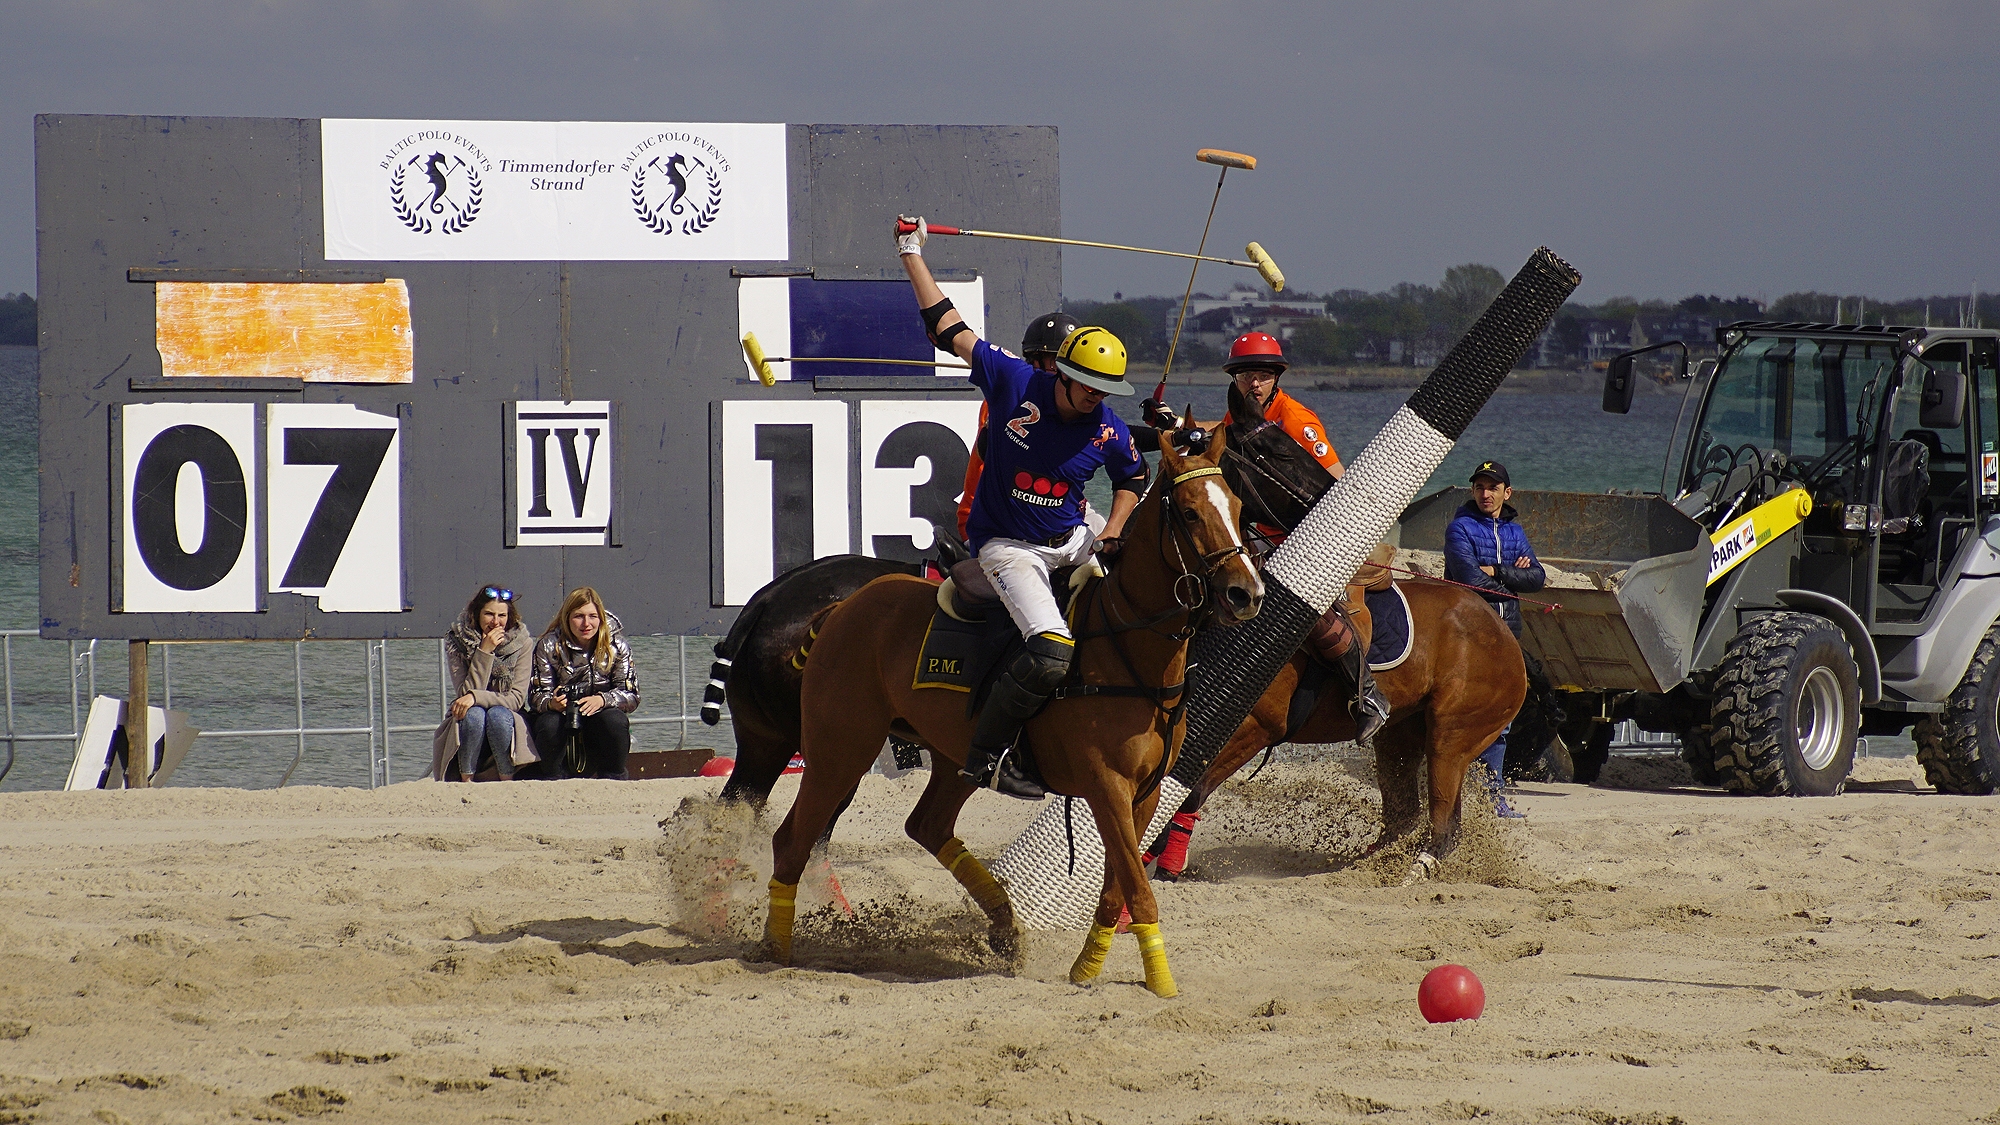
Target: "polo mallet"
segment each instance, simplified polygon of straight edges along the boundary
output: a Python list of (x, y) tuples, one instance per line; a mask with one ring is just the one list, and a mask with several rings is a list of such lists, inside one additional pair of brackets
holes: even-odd
[[(934, 235), (971, 236), (1100, 248), (1176, 257), (1255, 269), (1274, 290), (1283, 290), (1284, 276), (1270, 255), (1255, 241), (1246, 246), (1247, 261), (1126, 245), (1065, 238), (979, 230), (926, 222), (927, 233)], [(913, 223), (899, 221), (896, 228), (898, 233), (908, 233), (916, 228)]]
[[(1155, 814), (1140, 839), (1154, 841), (1267, 687), (1454, 445), (1465, 429), (1581, 281), (1575, 269), (1543, 246), (1526, 264), (1278, 548), (1263, 570), (1266, 592), (1258, 617), (1231, 627), (1197, 632), (1187, 653), (1192, 685), (1184, 737), (1161, 788)], [(1087, 927), (1103, 886), (1102, 843), (1091, 833), (1075, 833), (1075, 863), (1070, 865), (1062, 806), (1051, 804), (990, 868), (1006, 881), (1019, 919), (1038, 928), (1073, 929)], [(1425, 855), (1411, 874), (1414, 879), (1436, 862)]]
[[(1156, 401), (1161, 398), (1177, 347), (1200, 262), (1200, 251), (1205, 248), (1205, 242), (1227, 173), (1232, 168), (1241, 168), (1247, 171), (1256, 169), (1255, 157), (1244, 154), (1212, 149), (1199, 149), (1196, 157), (1198, 161), (1218, 165), (1222, 168), (1197, 250), (1197, 260), (1192, 269), (1163, 369), (1160, 389), (1155, 396)], [(1275, 293), (1283, 290), (1283, 277), (1271, 262), (1271, 273), (1264, 275)], [(1261, 246), (1253, 242), (1245, 249), (1252, 259), (1270, 263), (1269, 256), (1263, 252)]]
[(770, 364), (781, 362), (823, 362), (856, 363), (943, 368), (970, 369), (968, 364), (947, 362), (855, 357), (767, 357), (753, 333), (746, 333), (742, 340), (743, 350), (763, 386), (774, 386), (776, 379)]

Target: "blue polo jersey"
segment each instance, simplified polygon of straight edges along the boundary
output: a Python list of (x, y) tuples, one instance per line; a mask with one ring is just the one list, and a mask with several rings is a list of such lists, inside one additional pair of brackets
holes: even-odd
[(984, 466), (967, 523), (968, 543), (975, 552), (994, 537), (1041, 542), (1082, 525), (1083, 485), (1101, 465), (1115, 482), (1144, 477), (1147, 469), (1124, 422), (1101, 401), (1093, 414), (1065, 423), (1056, 405), (1057, 377), (1037, 371), (1019, 356), (985, 340), (974, 347), (970, 361), (972, 383), (983, 391), (989, 407)]

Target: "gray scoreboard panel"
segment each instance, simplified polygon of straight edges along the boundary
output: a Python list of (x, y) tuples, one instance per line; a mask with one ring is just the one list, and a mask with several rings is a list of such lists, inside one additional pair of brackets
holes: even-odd
[[(887, 231), (899, 210), (984, 228), (1059, 235), (1057, 138), (1053, 127), (784, 125), (785, 260), (328, 260), (319, 120), (40, 115), (35, 122), (40, 310), (41, 634), (47, 638), (256, 639), (441, 636), (481, 582), (518, 590), (529, 625), (539, 630), (568, 588), (592, 584), (634, 633), (711, 633), (725, 630), (752, 585), (788, 563), (840, 550), (908, 556), (957, 491), (978, 397), (962, 383), (907, 374), (920, 368), (798, 364), (772, 389), (753, 380), (739, 345), (753, 291), (789, 304), (787, 355), (907, 355), (918, 322)], [(160, 281), (395, 287), (402, 280), (414, 344), (403, 383), (196, 377), (170, 364), (155, 308)], [(1056, 247), (937, 238), (926, 254), (939, 278), (983, 294), (985, 335), (1013, 346), (1029, 319), (1058, 305), (1061, 263)], [(436, 175), (438, 202), (465, 201), (458, 183)], [(418, 204), (425, 170), (412, 163), (405, 184)], [(487, 215), (498, 173), (486, 172)]]

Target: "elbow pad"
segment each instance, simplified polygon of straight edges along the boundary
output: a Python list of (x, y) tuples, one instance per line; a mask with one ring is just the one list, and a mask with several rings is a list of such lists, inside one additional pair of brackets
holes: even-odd
[(949, 298), (944, 298), (935, 304), (920, 310), (927, 336), (940, 347), (944, 346), (938, 335), (938, 327), (944, 315), (948, 312), (955, 311), (955, 307)]
[(1139, 495), (1143, 495), (1147, 481), (1147, 475), (1143, 472), (1138, 475), (1130, 478), (1114, 481), (1112, 486), (1114, 491), (1126, 491)]

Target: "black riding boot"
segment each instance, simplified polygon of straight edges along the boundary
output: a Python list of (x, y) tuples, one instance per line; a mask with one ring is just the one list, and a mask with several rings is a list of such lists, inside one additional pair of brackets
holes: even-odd
[(969, 755), (959, 775), (977, 788), (987, 788), (1022, 799), (1039, 800), (1046, 796), (1046, 789), (1025, 774), (1011, 750), (1026, 723), (1046, 701), (1048, 695), (1031, 692), (1021, 685), (1010, 672), (1000, 677), (977, 718)]
[(989, 788), (1021, 799), (1041, 800), (1048, 790), (1022, 770), (1012, 749), (1028, 720), (1036, 714), (1067, 673), (1074, 644), (1069, 638), (1043, 632), (1027, 639), (1023, 650), (998, 680), (976, 720), (968, 758), (959, 775), (977, 788)]
[(1355, 743), (1363, 749), (1372, 749), (1374, 737), (1388, 720), (1393, 709), (1377, 687), (1361, 647), (1357, 642), (1342, 658), (1338, 668), (1350, 691), (1349, 710), (1357, 729)]

